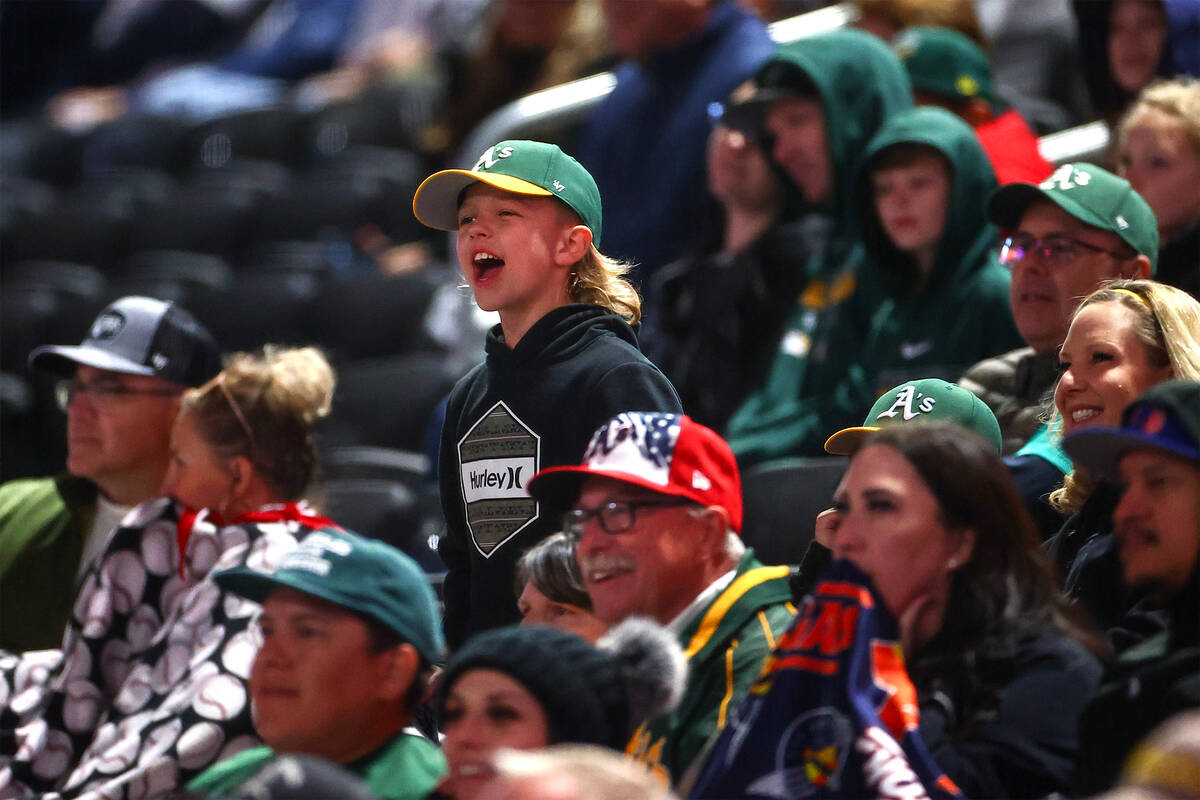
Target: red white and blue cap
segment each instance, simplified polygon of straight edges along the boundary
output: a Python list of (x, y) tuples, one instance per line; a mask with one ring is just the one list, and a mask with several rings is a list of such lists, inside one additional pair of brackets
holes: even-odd
[(1117, 465), (1122, 455), (1131, 450), (1146, 449), (1158, 450), (1200, 465), (1200, 382), (1180, 380), (1169, 380), (1153, 386), (1125, 409), (1121, 427), (1099, 427), (1085, 429), (1064, 438), (1063, 448), (1076, 464), (1084, 467), (1097, 477), (1117, 478)]
[(624, 412), (614, 417), (595, 432), (587, 448), (581, 465), (546, 468), (534, 475), (527, 489), (536, 500), (565, 509), (572, 506), (578, 498), (583, 480), (589, 476), (604, 477), (639, 486), (666, 495), (685, 498), (703, 506), (722, 506), (729, 515), (731, 529), (740, 533), (743, 515), (740, 476), (734, 456), (728, 444), (714, 431), (693, 421), (686, 415), (656, 412)]

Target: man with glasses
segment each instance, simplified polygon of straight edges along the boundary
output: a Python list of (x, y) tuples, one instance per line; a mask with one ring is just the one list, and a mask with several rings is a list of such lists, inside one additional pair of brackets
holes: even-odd
[(1082, 162), (1062, 165), (1042, 184), (1017, 183), (1000, 187), (988, 203), (989, 218), (1006, 232), (999, 258), (1011, 269), (1010, 302), (1015, 323), (1027, 346), (978, 363), (965, 374), (959, 383), (976, 394), (994, 410), (1004, 435), (1004, 454), (1012, 454), (1040, 432), (1042, 414), (1057, 377), (1057, 352), (1065, 338), (1070, 318), (1079, 301), (1107, 279), (1150, 277), (1158, 256), (1157, 221), (1147, 202), (1126, 181), (1095, 165)]
[(220, 352), (210, 333), (188, 313), (170, 303), (143, 297), (123, 297), (101, 311), (80, 346), (41, 346), (29, 356), (32, 368), (58, 376), (57, 397), (67, 416), (67, 473), (52, 477), (14, 480), (0, 486), (0, 649), (16, 652), (59, 646), (77, 580), (105, 546), (107, 534), (134, 505), (157, 496), (168, 463), (170, 432), (184, 388), (201, 385), (220, 370)]
[(635, 733), (628, 751), (666, 780), (678, 781), (713, 732), (724, 725), (732, 703), (745, 693), (777, 639), (794, 617), (787, 567), (764, 567), (741, 542), (742, 502), (739, 472), (730, 446), (713, 431), (679, 414), (628, 412), (614, 417), (594, 434), (580, 466), (545, 468), (532, 479), (528, 491), (541, 503), (569, 509), (563, 527), (579, 538), (578, 556), (585, 585), (598, 618), (611, 625), (632, 616), (649, 616), (677, 634), (688, 658), (688, 685), (678, 710), (647, 723)]

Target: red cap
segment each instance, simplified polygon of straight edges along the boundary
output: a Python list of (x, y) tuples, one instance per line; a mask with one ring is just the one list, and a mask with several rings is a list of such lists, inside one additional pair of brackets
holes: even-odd
[(531, 479), (527, 489), (536, 500), (567, 509), (578, 499), (582, 482), (588, 476), (605, 477), (643, 487), (665, 495), (683, 497), (705, 506), (719, 505), (728, 512), (732, 530), (740, 533), (743, 515), (740, 476), (734, 456), (728, 444), (714, 431), (693, 421), (685, 415), (654, 412), (626, 412), (616, 416), (596, 431), (579, 466), (554, 467), (542, 470)]

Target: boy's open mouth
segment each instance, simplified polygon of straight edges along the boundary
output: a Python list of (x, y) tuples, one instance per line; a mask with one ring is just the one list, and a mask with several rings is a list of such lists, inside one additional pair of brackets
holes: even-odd
[(473, 261), (476, 271), (476, 275), (477, 279), (483, 278), (489, 273), (504, 266), (505, 261), (489, 253), (481, 252), (475, 255)]

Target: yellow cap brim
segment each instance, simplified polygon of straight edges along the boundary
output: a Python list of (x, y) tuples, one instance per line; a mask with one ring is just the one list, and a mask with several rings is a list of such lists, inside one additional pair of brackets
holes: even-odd
[(860, 427), (845, 428), (830, 436), (826, 441), (824, 447), (826, 452), (835, 455), (850, 455), (861, 443), (867, 434), (879, 431), (879, 427)]
[(482, 182), (502, 190), (524, 195), (543, 196), (553, 196), (552, 192), (520, 178), (507, 175), (456, 169), (438, 171), (425, 179), (415, 192), (413, 200), (413, 213), (422, 224), (435, 229), (453, 231), (458, 229), (458, 206), (460, 193), (474, 182)]

